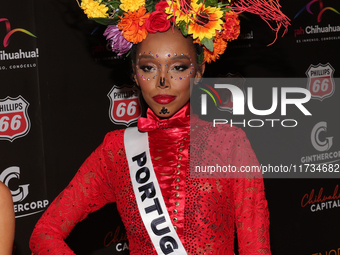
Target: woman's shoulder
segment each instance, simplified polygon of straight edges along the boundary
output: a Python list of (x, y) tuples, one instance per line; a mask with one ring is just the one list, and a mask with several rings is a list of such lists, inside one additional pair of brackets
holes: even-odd
[(114, 146), (118, 146), (120, 147), (124, 146), (124, 135), (125, 129), (119, 129), (108, 132), (105, 136), (102, 145), (105, 148)]
[(12, 196), (10, 191), (8, 187), (0, 181), (0, 207), (4, 207), (6, 205), (12, 206)]

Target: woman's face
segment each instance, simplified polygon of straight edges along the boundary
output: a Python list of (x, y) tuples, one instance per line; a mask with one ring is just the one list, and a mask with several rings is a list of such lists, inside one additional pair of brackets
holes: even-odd
[(204, 66), (198, 67), (196, 52), (191, 38), (185, 38), (179, 30), (170, 28), (167, 32), (151, 34), (148, 34), (147, 38), (141, 42), (137, 49), (136, 56), (136, 60), (134, 68), (134, 77), (138, 86), (140, 86), (143, 96), (146, 102), (156, 115), (162, 118), (170, 117), (185, 105), (189, 100), (191, 91), (190, 86), (190, 78), (197, 78), (201, 77), (204, 70)]

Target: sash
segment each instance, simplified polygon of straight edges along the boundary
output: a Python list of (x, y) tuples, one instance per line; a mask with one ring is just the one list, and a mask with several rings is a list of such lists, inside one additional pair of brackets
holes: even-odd
[(158, 255), (168, 254), (185, 255), (187, 254), (173, 226), (164, 201), (156, 176), (152, 163), (149, 149), (148, 136), (148, 132), (139, 132), (136, 126), (125, 130), (124, 137), (124, 142), (125, 150), (130, 172), (130, 176), (138, 207), (143, 222), (153, 244), (156, 250)]

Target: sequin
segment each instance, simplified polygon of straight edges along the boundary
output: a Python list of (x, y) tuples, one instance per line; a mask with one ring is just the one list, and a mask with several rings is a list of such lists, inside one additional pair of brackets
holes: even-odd
[[(265, 198), (263, 180), (259, 178), (240, 179), (190, 178), (189, 157), (192, 164), (196, 165), (204, 159), (211, 165), (230, 163), (239, 167), (241, 163), (248, 166), (259, 165), (244, 132), (234, 126), (223, 125), (223, 127), (214, 128), (207, 122), (193, 118), (192, 125), (194, 129), (190, 135), (190, 139), (183, 139), (188, 136), (190, 125), (166, 129), (157, 129), (148, 133), (151, 159), (154, 163), (155, 172), (171, 219), (175, 222), (174, 227), (188, 254), (214, 254), (233, 255), (235, 227), (236, 226), (240, 251), (251, 251), (255, 254), (270, 254), (269, 233), (269, 218), (267, 202)], [(30, 246), (34, 254), (54, 254), (56, 250), (61, 254), (73, 254), (69, 247), (65, 244), (63, 238), (69, 234), (75, 223), (87, 217), (88, 213), (97, 210), (107, 204), (116, 202), (117, 207), (125, 227), (129, 241), (129, 253), (135, 255), (157, 255), (139, 213), (131, 184), (124, 145), (124, 129), (109, 132), (102, 143), (85, 162), (67, 187), (49, 207), (38, 222), (31, 237)], [(175, 175), (177, 168), (178, 160), (181, 155), (180, 175)], [(158, 119), (151, 110), (147, 111), (148, 118)], [(194, 139), (196, 132), (202, 132), (200, 139)], [(179, 144), (172, 141), (182, 141), (183, 145)], [(193, 144), (189, 154), (189, 143)], [(194, 152), (196, 147), (201, 153)], [(161, 173), (171, 173), (168, 175), (161, 175)]]

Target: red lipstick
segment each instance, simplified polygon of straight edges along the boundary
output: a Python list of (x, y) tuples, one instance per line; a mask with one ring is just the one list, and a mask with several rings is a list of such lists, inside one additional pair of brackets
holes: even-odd
[(168, 104), (177, 98), (176, 97), (176, 96), (162, 94), (158, 94), (160, 95), (157, 95), (151, 98), (154, 100), (154, 101), (160, 104)]

